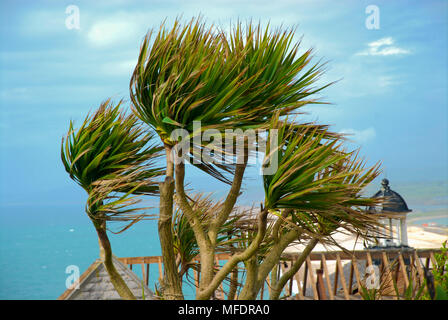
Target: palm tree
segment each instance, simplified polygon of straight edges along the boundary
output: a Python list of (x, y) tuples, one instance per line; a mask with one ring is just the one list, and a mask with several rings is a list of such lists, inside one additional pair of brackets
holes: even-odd
[(278, 147), (274, 150), (267, 149), (265, 163), (271, 162), (275, 157), (279, 167), (273, 175), (264, 175), (265, 204), (266, 210), (278, 217), (264, 240), (266, 248), (257, 264), (252, 268), (247, 268), (248, 276), (255, 280), (251, 283), (247, 283), (240, 296), (241, 299), (255, 299), (268, 274), (275, 268), (284, 250), (296, 240), (307, 244), (300, 257), (280, 279), (274, 278), (271, 284), (271, 299), (278, 299), (285, 284), (298, 270), (314, 247), (318, 242), (335, 244), (331, 237), (334, 232), (341, 228), (356, 235), (366, 235), (366, 231), (378, 226), (378, 219), (366, 213), (365, 207), (377, 204), (377, 200), (362, 197), (361, 192), (379, 173), (379, 163), (369, 168), (365, 168), (365, 162), (358, 158), (357, 152), (347, 152), (341, 148), (341, 136), (328, 131), (326, 126), (291, 123), (286, 120), (280, 121), (278, 116), (273, 119), (270, 132), (276, 132), (275, 137), (278, 141)]
[[(310, 66), (311, 50), (298, 54), (299, 44), (292, 45), (294, 30), (272, 30), (268, 27), (263, 30), (260, 25), (253, 27), (250, 23), (244, 29), (240, 22), (232, 28), (228, 38), (223, 31), (208, 28), (200, 18), (192, 20), (183, 27), (177, 19), (170, 31), (163, 24), (151, 43), (152, 32), (148, 33), (141, 47), (140, 54), (130, 84), (132, 107), (135, 114), (158, 134), (165, 147), (167, 166), (167, 184), (175, 183), (176, 195), (175, 200), (189, 221), (198, 244), (201, 261), (201, 284), (198, 297), (207, 299), (213, 290), (211, 284), (215, 276), (213, 269), (216, 241), (220, 228), (227, 220), (234, 207), (239, 194), (249, 154), (243, 154), (236, 165), (206, 162), (201, 156), (204, 145), (195, 143), (188, 148), (190, 158), (198, 161), (195, 165), (212, 176), (230, 185), (230, 189), (221, 209), (215, 215), (208, 228), (204, 228), (184, 189), (185, 168), (183, 161), (174, 165), (172, 153), (179, 141), (171, 134), (177, 129), (185, 129), (193, 138), (208, 129), (214, 129), (222, 134), (229, 128), (246, 130), (268, 128), (274, 114), (287, 115), (305, 105), (320, 102), (310, 97), (327, 86), (313, 87), (320, 75), (322, 64), (318, 63)], [(164, 263), (175, 272), (175, 263), (170, 246), (162, 244), (169, 242), (168, 225), (160, 233)], [(254, 254), (263, 237), (261, 232), (258, 239), (244, 254), (236, 255), (229, 267)], [(166, 188), (168, 195), (161, 195), (161, 212), (167, 208), (162, 203), (173, 197), (174, 188)], [(260, 223), (264, 225), (268, 210), (260, 212)], [(201, 121), (201, 132), (194, 132), (194, 121)], [(165, 218), (172, 216), (172, 209)], [(230, 174), (231, 180), (225, 175)]]
[(99, 240), (101, 256), (114, 287), (123, 299), (136, 299), (115, 268), (112, 261), (112, 249), (107, 234), (107, 221), (123, 221), (128, 223), (124, 230), (136, 222), (149, 216), (139, 212), (145, 208), (136, 206), (140, 200), (138, 195), (154, 195), (158, 193), (157, 178), (164, 173), (163, 169), (155, 167), (155, 162), (162, 148), (151, 145), (152, 135), (145, 132), (134, 115), (126, 115), (120, 111), (121, 100), (115, 107), (111, 101), (107, 100), (101, 104), (97, 111), (92, 115), (88, 115), (79, 129), (75, 130), (71, 121), (66, 139), (62, 138), (61, 156), (65, 169), (73, 180), (79, 184), (88, 194), (86, 212), (97, 232)]

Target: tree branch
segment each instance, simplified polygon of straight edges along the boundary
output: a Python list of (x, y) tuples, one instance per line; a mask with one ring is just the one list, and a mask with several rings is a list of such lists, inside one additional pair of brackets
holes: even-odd
[(290, 269), (281, 276), (279, 280), (276, 284), (276, 286), (271, 289), (271, 293), (270, 300), (276, 300), (278, 299), (283, 288), (289, 279), (296, 274), (298, 270), (299, 270), (303, 263), (314, 248), (318, 242), (318, 239), (314, 238), (309, 242), (300, 256), (293, 264)]
[(216, 243), (217, 235), (220, 227), (225, 223), (233, 209), (239, 195), (244, 174), (245, 170), (247, 166), (248, 158), (248, 149), (247, 140), (246, 138), (244, 149), (244, 154), (238, 156), (237, 163), (235, 170), (234, 178), (231, 187), (221, 210), (217, 215), (215, 219), (211, 222), (208, 234), (211, 241), (214, 245)]
[(268, 210), (265, 207), (260, 213), (258, 219), (258, 231), (256, 237), (244, 251), (238, 254), (234, 254), (226, 263), (215, 275), (213, 279), (206, 289), (200, 290), (196, 298), (199, 300), (206, 300), (210, 298), (213, 293), (225, 278), (234, 268), (239, 262), (246, 260), (253, 256), (257, 251), (264, 238), (266, 231)]

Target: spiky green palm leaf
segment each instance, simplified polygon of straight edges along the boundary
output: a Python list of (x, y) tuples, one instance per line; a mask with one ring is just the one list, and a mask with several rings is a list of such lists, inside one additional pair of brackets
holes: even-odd
[(157, 178), (165, 172), (155, 166), (155, 161), (160, 154), (161, 148), (150, 144), (152, 136), (143, 129), (134, 115), (127, 115), (120, 111), (121, 100), (116, 106), (109, 99), (101, 104), (95, 113), (87, 116), (79, 129), (75, 130), (71, 120), (67, 137), (62, 139), (61, 156), (65, 169), (73, 180), (77, 182), (89, 195), (86, 210), (92, 219), (121, 220), (133, 220), (137, 217), (134, 213), (142, 208), (131, 207), (139, 201), (134, 195), (145, 194), (153, 195), (158, 193)]
[[(298, 45), (292, 46), (293, 32), (271, 32), (268, 28), (263, 32), (260, 27), (256, 28), (249, 26), (246, 33), (239, 26), (235, 28), (229, 41), (222, 32), (215, 32), (213, 27), (207, 28), (200, 18), (192, 20), (183, 27), (177, 19), (170, 31), (163, 24), (151, 44), (151, 32), (147, 35), (141, 47), (140, 54), (130, 84), (131, 98), (136, 115), (155, 130), (166, 145), (173, 145), (178, 142), (171, 138), (171, 133), (177, 129), (186, 129), (191, 137), (209, 129), (215, 129), (224, 134), (224, 129), (254, 129), (266, 127), (275, 111), (279, 109), (282, 115), (314, 101), (308, 97), (323, 88), (311, 88), (321, 72), (320, 65), (315, 65), (305, 71), (311, 56), (309, 52), (301, 56), (297, 56)], [(201, 157), (205, 145), (201, 143), (192, 147), (187, 157), (198, 160), (194, 165), (222, 181), (230, 183), (223, 173), (233, 171), (234, 166), (224, 163), (211, 163)], [(201, 121), (202, 132), (193, 132), (193, 121)]]
[(263, 28), (261, 24), (254, 25), (250, 21), (244, 26), (240, 21), (231, 27), (229, 40), (225, 39), (224, 44), (231, 54), (239, 57), (239, 70), (249, 78), (254, 77), (253, 87), (264, 88), (253, 95), (244, 108), (246, 112), (237, 116), (244, 122), (251, 122), (253, 126), (264, 125), (270, 122), (274, 114), (287, 115), (308, 104), (322, 104), (314, 95), (333, 83), (329, 83), (320, 87), (314, 85), (322, 74), (324, 64), (318, 62), (310, 66), (312, 58), (312, 48), (299, 55), (300, 42), (294, 42), (295, 28), (283, 30), (279, 28), (273, 30), (269, 24)]
[(371, 215), (365, 214), (365, 207), (374, 204), (376, 200), (361, 197), (361, 190), (379, 174), (379, 164), (366, 169), (365, 164), (355, 153), (342, 150), (339, 136), (327, 132), (325, 128), (313, 125), (298, 125), (284, 121), (280, 121), (277, 117), (272, 124), (272, 128), (277, 130), (278, 147), (273, 150), (269, 148), (265, 161), (270, 162), (276, 157), (278, 161), (278, 170), (272, 175), (263, 175), (266, 207), (277, 213), (288, 208), (291, 214), (285, 221), (292, 227), (296, 226), (311, 236), (320, 235), (329, 235), (339, 227), (343, 227), (352, 232), (365, 230), (378, 225), (378, 221)]

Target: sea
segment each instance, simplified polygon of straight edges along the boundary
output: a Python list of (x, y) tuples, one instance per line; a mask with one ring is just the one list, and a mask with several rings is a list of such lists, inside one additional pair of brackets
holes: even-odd
[[(77, 267), (81, 274), (98, 258), (99, 252), (97, 235), (90, 221), (85, 213), (83, 204), (70, 205), (18, 205), (0, 206), (0, 299), (25, 299), (50, 300), (57, 299), (66, 289), (67, 278), (72, 274), (68, 268)], [(159, 256), (161, 252), (158, 239), (157, 224), (155, 220), (139, 221), (125, 232), (117, 234), (109, 233), (114, 254), (119, 257), (144, 256)], [(446, 213), (440, 217), (440, 208), (437, 208), (438, 216), (419, 217), (410, 224), (417, 225), (433, 225), (448, 227), (448, 218), (447, 209), (441, 211)], [(157, 267), (153, 265), (149, 275), (149, 287), (152, 291), (159, 276)], [(194, 288), (187, 283), (184, 288), (186, 298), (194, 299)], [(112, 231), (119, 231), (122, 225), (113, 222), (110, 226)], [(141, 267), (133, 268), (141, 278)]]
[[(66, 289), (66, 280), (74, 272), (66, 269), (70, 266), (77, 266), (81, 274), (98, 258), (99, 250), (96, 232), (84, 211), (84, 206), (18, 206), (0, 207), (0, 299), (57, 299)], [(151, 256), (160, 255), (156, 220), (140, 221), (125, 232), (118, 234), (109, 233), (114, 254), (119, 257), (134, 256)], [(153, 269), (150, 273), (150, 284), (155, 282), (158, 277), (158, 270)], [(122, 225), (112, 223), (111, 227), (112, 231), (119, 231)], [(141, 272), (137, 267), (135, 271), (140, 278)]]

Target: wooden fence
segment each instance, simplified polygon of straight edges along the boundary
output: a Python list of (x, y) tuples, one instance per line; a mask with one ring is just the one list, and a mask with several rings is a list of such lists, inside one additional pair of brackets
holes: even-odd
[[(422, 285), (424, 277), (424, 269), (431, 270), (435, 263), (435, 254), (441, 251), (434, 249), (409, 249), (405, 250), (391, 249), (389, 250), (372, 250), (354, 251), (349, 253), (340, 251), (330, 252), (312, 252), (295, 275), (289, 280), (284, 289), (285, 297), (289, 299), (312, 299), (316, 300), (361, 299), (358, 290), (361, 286), (366, 287), (366, 280), (379, 275), (379, 284), (385, 298), (394, 299), (396, 286), (402, 294), (412, 280), (413, 284)], [(133, 257), (119, 258), (119, 260), (128, 265), (132, 271), (134, 265), (140, 265), (144, 281), (148, 285), (151, 264), (157, 265), (159, 282), (163, 273), (162, 257), (155, 256), (147, 257)], [(279, 272), (285, 273), (298, 257), (298, 254), (290, 253), (282, 255)], [(230, 258), (229, 254), (217, 254), (216, 259), (216, 267)], [(197, 287), (200, 279), (199, 272), (194, 271), (194, 278)], [(259, 299), (268, 298), (263, 287), (258, 297)], [(268, 293), (270, 291), (270, 274), (265, 283)], [(225, 299), (225, 293), (221, 285), (219, 299)]]

